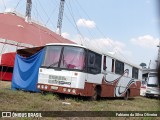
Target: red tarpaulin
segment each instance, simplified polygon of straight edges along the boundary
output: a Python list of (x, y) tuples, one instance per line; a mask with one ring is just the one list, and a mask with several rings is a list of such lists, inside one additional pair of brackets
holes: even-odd
[(10, 52), (12, 53), (8, 53), (2, 54), (1, 61), (1, 66), (6, 66), (13, 67), (14, 65), (14, 63), (16, 52)]
[(10, 72), (0, 72), (0, 78), (1, 80), (10, 81), (12, 80), (12, 73)]
[(2, 54), (1, 60), (0, 71), (0, 80), (4, 80), (11, 81), (12, 79), (12, 75), (14, 63), (16, 53), (14, 52), (10, 53), (8, 53)]

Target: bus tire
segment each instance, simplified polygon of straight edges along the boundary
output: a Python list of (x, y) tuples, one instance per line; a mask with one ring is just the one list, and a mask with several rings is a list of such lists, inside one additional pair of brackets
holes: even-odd
[(129, 94), (130, 94), (129, 90), (127, 90), (124, 97), (124, 100), (128, 100), (129, 98)]
[(41, 91), (42, 96), (43, 95), (47, 95), (47, 92), (45, 91)]
[(98, 96), (97, 88), (95, 87), (93, 95), (90, 97), (90, 100), (93, 101), (97, 100)]

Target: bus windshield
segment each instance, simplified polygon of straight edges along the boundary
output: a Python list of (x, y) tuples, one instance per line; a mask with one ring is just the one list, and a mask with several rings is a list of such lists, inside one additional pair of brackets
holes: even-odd
[(47, 46), (46, 49), (45, 53), (45, 57), (42, 63), (42, 66), (49, 68), (53, 68), (70, 69), (83, 70), (85, 66), (84, 62), (85, 58), (85, 51), (84, 49), (79, 47), (65, 46)]

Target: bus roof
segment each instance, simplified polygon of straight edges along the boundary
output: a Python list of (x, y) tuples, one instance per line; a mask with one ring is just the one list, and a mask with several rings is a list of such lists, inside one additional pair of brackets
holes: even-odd
[(46, 45), (46, 46), (59, 45), (68, 46), (72, 46), (85, 48), (87, 47), (81, 45), (75, 44), (62, 43), (49, 43), (47, 44)]
[(90, 48), (82, 45), (75, 44), (61, 43), (48, 43), (50, 44), (46, 44), (46, 46), (58, 45), (71, 46), (84, 48), (90, 50), (99, 54), (108, 56), (114, 59), (121, 61), (126, 64), (133, 66), (139, 69), (143, 69), (139, 66), (134, 64), (127, 61), (123, 60), (116, 56), (109, 53), (104, 53), (101, 51), (97, 49)]

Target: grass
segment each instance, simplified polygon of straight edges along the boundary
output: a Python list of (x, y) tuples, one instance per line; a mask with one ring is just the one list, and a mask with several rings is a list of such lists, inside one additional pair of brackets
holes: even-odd
[[(110, 98), (103, 98), (98, 101), (89, 101), (88, 99), (76, 97), (68, 96), (64, 97), (64, 95), (51, 94), (43, 95), (40, 93), (33, 93), (21, 91), (14, 91), (10, 89), (10, 83), (2, 81), (0, 81), (0, 107), (1, 111), (160, 111), (160, 104), (159, 100), (142, 97), (136, 97), (126, 101), (127, 100), (120, 99)], [(148, 116), (147, 118), (143, 118), (145, 120), (149, 120)], [(22, 120), (27, 120), (27, 118), (22, 118)], [(157, 118), (149, 118), (154, 120)], [(64, 102), (70, 103), (69, 105)], [(117, 118), (111, 118), (114, 119), (119, 119)], [(84, 118), (87, 119), (91, 119), (89, 118)], [(97, 119), (99, 118), (95, 118), (93, 119)], [(136, 118), (134, 119), (138, 119), (139, 118)], [(141, 118), (140, 117), (139, 119), (143, 119)]]
[[(19, 91), (13, 91), (8, 89), (6, 90), (0, 90), (0, 106), (1, 110), (20, 110), (25, 111), (25, 110), (29, 111), (33, 110), (40, 111), (85, 111), (156, 111), (160, 110), (159, 103), (159, 101), (155, 99), (151, 99), (142, 97), (136, 97), (133, 99), (126, 101), (122, 99), (102, 99), (98, 101), (78, 100), (73, 97), (68, 97), (64, 99), (61, 99), (58, 95), (46, 94), (48, 95), (43, 95), (39, 93), (34, 93)], [(66, 105), (62, 103), (65, 102), (70, 103), (70, 105)]]

